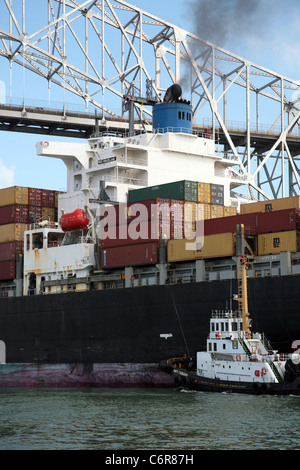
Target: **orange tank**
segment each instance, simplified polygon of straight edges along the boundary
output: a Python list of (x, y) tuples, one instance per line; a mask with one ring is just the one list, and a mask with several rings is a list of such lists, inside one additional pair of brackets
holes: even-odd
[(70, 213), (63, 214), (59, 222), (61, 227), (64, 232), (80, 230), (86, 229), (90, 220), (87, 217), (85, 212), (81, 209), (76, 209), (74, 212)]

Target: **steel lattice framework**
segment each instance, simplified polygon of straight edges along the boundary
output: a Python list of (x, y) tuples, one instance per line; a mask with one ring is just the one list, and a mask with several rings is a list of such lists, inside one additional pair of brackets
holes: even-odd
[[(0, 30), (0, 55), (8, 60), (11, 68), (19, 66), (28, 73), (34, 73), (46, 81), (49, 90), (60, 86), (64, 94), (73, 93), (88, 105), (97, 108), (104, 119), (108, 116), (121, 116), (123, 112), (123, 96), (128, 93), (141, 97), (148, 96), (161, 100), (166, 89), (173, 83), (181, 83), (186, 98), (190, 100), (193, 106), (195, 127), (210, 127), (218, 149), (224, 157), (235, 160), (236, 187), (248, 187), (247, 197), (257, 197), (276, 198), (300, 193), (300, 183), (298, 166), (300, 150), (299, 116), (300, 87), (299, 83), (227, 51), (122, 0), (39, 0), (38, 10), (32, 10), (33, 0), (0, 0), (1, 9)], [(136, 104), (136, 109), (144, 119), (151, 121), (151, 108)]]

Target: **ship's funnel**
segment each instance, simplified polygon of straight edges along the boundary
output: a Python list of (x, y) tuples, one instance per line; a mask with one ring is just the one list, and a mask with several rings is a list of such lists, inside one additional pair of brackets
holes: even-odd
[(164, 99), (164, 103), (173, 103), (178, 101), (182, 94), (182, 90), (180, 85), (178, 84), (174, 84), (168, 88), (165, 94)]

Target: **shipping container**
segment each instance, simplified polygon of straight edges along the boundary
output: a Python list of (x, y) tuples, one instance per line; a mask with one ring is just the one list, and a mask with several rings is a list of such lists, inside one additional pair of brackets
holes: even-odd
[(242, 204), (240, 207), (240, 212), (243, 214), (254, 212), (269, 212), (282, 210), (295, 208), (296, 209), (300, 209), (300, 196), (293, 196), (295, 197), (290, 197), (270, 200), (266, 201), (259, 201), (254, 203)]
[(120, 268), (130, 266), (156, 265), (159, 261), (159, 242), (153, 242), (151, 243), (145, 243), (141, 244), (124, 246), (120, 247), (114, 247), (105, 249), (101, 249), (101, 268), (104, 269)]
[(211, 184), (211, 196), (210, 203), (214, 205), (224, 205), (224, 186), (222, 185), (215, 184)]
[(199, 206), (202, 206), (202, 213), (204, 220), (207, 220), (211, 218), (211, 204), (206, 204), (207, 203), (203, 204), (199, 204)]
[(0, 243), (0, 262), (2, 261), (15, 260), (17, 256), (18, 255), (23, 253), (24, 247), (23, 249), (24, 246), (22, 241), (12, 241), (14, 242)]
[(23, 241), (24, 239), (24, 231), (27, 230), (28, 226), (27, 224), (9, 224), (5, 225), (1, 225), (0, 228), (0, 243), (4, 243), (14, 241)]
[(64, 192), (62, 191), (55, 191), (55, 197), (54, 195), (55, 203), (55, 208), (58, 208), (58, 202), (59, 196), (60, 194), (64, 194)]
[(258, 256), (273, 254), (277, 254), (281, 252), (288, 252), (286, 251), (294, 252), (299, 251), (299, 232), (297, 230), (289, 231), (272, 233), (260, 234), (258, 236)]
[(28, 204), (32, 206), (42, 206), (42, 189), (34, 188), (28, 188)]
[(15, 186), (13, 187), (12, 187), (0, 189), (0, 207), (3, 206), (7, 206), (16, 204), (27, 205), (28, 203), (28, 188), (26, 187)]
[(51, 221), (51, 222), (55, 222), (55, 208), (49, 207), (42, 207), (42, 218), (46, 220), (47, 219)]
[(219, 234), (204, 236), (203, 241), (203, 247), (201, 241), (198, 242), (196, 239), (190, 240), (183, 239), (181, 240), (169, 240), (167, 246), (167, 258), (169, 263), (174, 262), (187, 261), (201, 259), (215, 258), (230, 257), (235, 255), (235, 233), (222, 233)]
[(209, 183), (204, 183), (198, 182), (198, 202), (203, 203), (208, 203), (208, 205), (211, 201), (211, 184)]
[(42, 217), (42, 207), (40, 206), (35, 206), (29, 205), (28, 208), (28, 219), (29, 223), (33, 223), (39, 221)]
[(259, 228), (258, 233), (264, 234), (262, 233), (285, 231), (290, 231), (299, 229), (300, 218), (300, 209), (288, 209), (284, 210), (270, 212), (265, 212), (259, 213)]
[(51, 190), (46, 190), (42, 189), (42, 204), (40, 204), (44, 207), (55, 208), (55, 191)]
[(252, 214), (239, 215), (213, 219), (205, 220), (204, 225), (204, 234), (209, 235), (221, 233), (229, 233), (227, 232), (236, 233), (236, 226), (243, 224), (244, 226), (244, 233), (250, 235), (255, 235), (258, 233), (259, 221), (259, 214), (251, 213)]
[(140, 222), (149, 220), (162, 219), (170, 219), (170, 207), (171, 201), (168, 199), (157, 198), (153, 199), (136, 202), (125, 204), (121, 204), (114, 206), (107, 206), (102, 208), (100, 219), (105, 221), (107, 223), (119, 225), (127, 224), (135, 220)]
[(128, 202), (137, 202), (145, 200), (157, 198), (172, 199), (176, 200), (198, 202), (198, 183), (191, 181), (184, 180), (182, 181), (173, 182), (149, 187), (142, 188), (135, 190), (129, 190), (128, 195)]
[(1, 261), (0, 264), (0, 280), (11, 280), (16, 278), (16, 264), (15, 260), (10, 260), (6, 261)]
[(223, 218), (224, 216), (224, 210), (223, 205), (213, 204), (211, 204), (211, 219), (219, 218)]
[(174, 238), (174, 233), (180, 233), (179, 227), (172, 224), (171, 221), (165, 221), (157, 219), (157, 220), (137, 222), (133, 221), (127, 225), (103, 226), (100, 238), (101, 238), (101, 247), (104, 248), (124, 246), (139, 244), (150, 242), (158, 241), (159, 239), (166, 240), (173, 236)]
[(13, 223), (23, 223), (27, 224), (29, 219), (28, 218), (29, 213), (28, 209), (28, 205), (15, 204), (13, 205), (0, 207), (0, 225), (8, 224)]
[(224, 206), (224, 217), (233, 216), (237, 215), (237, 208), (235, 207), (230, 207)]

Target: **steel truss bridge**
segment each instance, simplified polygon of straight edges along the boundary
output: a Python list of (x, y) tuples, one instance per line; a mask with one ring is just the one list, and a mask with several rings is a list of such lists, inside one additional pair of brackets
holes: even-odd
[[(120, 0), (0, 0), (0, 45), (1, 71), (7, 66), (7, 74), (2, 73), (10, 94), (0, 104), (0, 130), (87, 138), (96, 130), (124, 134), (129, 127), (124, 105), (124, 94), (161, 101), (167, 88), (173, 83), (181, 83), (185, 98), (191, 101), (194, 115), (194, 130), (200, 132), (208, 128), (216, 143), (216, 150), (237, 163), (233, 170), (239, 187), (247, 187), (246, 198), (275, 198), (300, 194), (299, 162), (300, 148), (300, 83), (251, 62), (204, 40), (127, 2)], [(152, 110), (141, 101), (135, 103), (136, 129), (151, 129)], [(40, 95), (47, 105), (29, 105), (29, 98), (38, 95), (37, 83), (45, 88)], [(82, 111), (74, 112), (66, 106), (71, 97), (84, 105)], [(59, 110), (53, 103), (52, 94), (60, 97)], [(22, 97), (17, 104), (13, 97), (16, 93)]]

